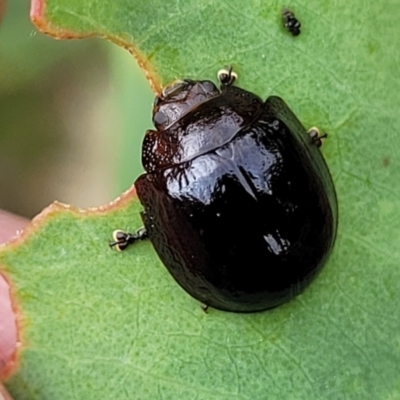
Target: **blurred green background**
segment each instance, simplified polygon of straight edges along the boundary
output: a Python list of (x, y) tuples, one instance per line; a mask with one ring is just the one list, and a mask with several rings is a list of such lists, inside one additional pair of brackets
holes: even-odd
[(129, 187), (141, 172), (141, 142), (146, 129), (151, 129), (151, 108), (154, 95), (133, 57), (125, 50), (104, 40), (92, 39), (59, 41), (38, 32), (29, 19), (30, 0), (12, 0), (7, 3), (6, 13), (0, 27), (0, 207), (27, 217), (32, 217), (53, 201), (57, 200), (85, 208), (105, 204)]

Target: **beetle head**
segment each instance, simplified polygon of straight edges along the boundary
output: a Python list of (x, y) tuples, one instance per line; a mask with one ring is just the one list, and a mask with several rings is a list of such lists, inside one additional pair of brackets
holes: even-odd
[(153, 120), (155, 127), (159, 130), (163, 130), (175, 122), (183, 115), (205, 101), (220, 94), (219, 90), (216, 87), (211, 81), (195, 81), (187, 79), (182, 81), (176, 81), (164, 88), (160, 97), (156, 97), (153, 108)]

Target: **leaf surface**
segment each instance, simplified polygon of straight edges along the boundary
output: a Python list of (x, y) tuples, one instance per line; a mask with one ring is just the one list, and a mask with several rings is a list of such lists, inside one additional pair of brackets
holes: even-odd
[(339, 200), (339, 232), (334, 252), (320, 275), (303, 294), (287, 304), (265, 313), (242, 315), (212, 310), (207, 314), (177, 286), (155, 254), (150, 243), (141, 243), (123, 254), (110, 251), (106, 245), (114, 228), (133, 230), (140, 226), (140, 205), (132, 192), (106, 211), (82, 213), (54, 205), (23, 240), (0, 252), (0, 262), (13, 283), (22, 318), (21, 368), (6, 384), (17, 399), (135, 398), (142, 399), (395, 399), (400, 397), (400, 234), (400, 135), (399, 24), (395, 17), (400, 2), (387, 0), (374, 3), (299, 1), (292, 8), (302, 24), (302, 34), (295, 38), (282, 28), (280, 13), (283, 3), (272, 1), (135, 1), (48, 0), (45, 4), (34, 0), (32, 16), (39, 28), (59, 37), (102, 35), (129, 48), (145, 67), (155, 88), (179, 77), (214, 79), (217, 69), (231, 63), (239, 75), (239, 85), (264, 97), (273, 94), (282, 96), (306, 126), (316, 125), (330, 133), (323, 150), (334, 178)]

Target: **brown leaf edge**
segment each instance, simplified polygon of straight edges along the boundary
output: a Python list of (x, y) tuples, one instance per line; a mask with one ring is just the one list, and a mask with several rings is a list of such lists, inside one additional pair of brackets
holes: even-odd
[(46, 0), (31, 0), (30, 16), (33, 23), (37, 28), (41, 32), (57, 39), (80, 39), (92, 37), (99, 37), (110, 41), (128, 50), (133, 56), (141, 68), (145, 73), (146, 77), (155, 93), (160, 94), (162, 87), (162, 83), (160, 78), (153, 66), (146, 56), (142, 54), (139, 50), (132, 45), (126, 37), (120, 36), (109, 36), (101, 34), (97, 32), (88, 32), (84, 34), (73, 32), (52, 24), (46, 17)]
[[(94, 217), (116, 211), (126, 206), (133, 200), (138, 199), (134, 185), (132, 187), (108, 204), (96, 207), (85, 209), (81, 209), (77, 207), (56, 201), (47, 207), (40, 213), (34, 217), (27, 227), (17, 236), (12, 239), (8, 243), (0, 245), (0, 257), (2, 252), (9, 251), (23, 245), (27, 239), (39, 231), (41, 227), (46, 225), (48, 221), (62, 214), (68, 213), (77, 216)], [(19, 369), (19, 364), (20, 356), (25, 348), (29, 347), (27, 339), (24, 336), (24, 328), (28, 322), (28, 318), (24, 318), (24, 313), (19, 305), (17, 290), (10, 279), (7, 274), (7, 267), (0, 264), (0, 273), (7, 283), (9, 287), (12, 309), (14, 313), (17, 329), (17, 345), (8, 363), (0, 368), (0, 381), (6, 380)]]
[(0, 0), (0, 21), (1, 21), (5, 13), (6, 7), (6, 0)]

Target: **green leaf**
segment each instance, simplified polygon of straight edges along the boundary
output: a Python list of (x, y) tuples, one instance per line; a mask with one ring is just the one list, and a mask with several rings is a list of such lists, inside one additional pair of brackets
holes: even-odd
[(400, 27), (396, 18), (400, 2), (388, 1), (365, 3), (340, 0), (335, 2), (297, 1), (293, 10), (302, 23), (302, 34), (295, 38), (283, 29), (280, 18), (282, 3), (269, 0), (241, 2), (177, 1), (132, 1), (47, 0), (45, 8), (34, 2), (34, 19), (40, 28), (60, 37), (98, 34), (128, 46), (146, 67), (155, 86), (175, 78), (213, 78), (220, 67), (231, 63), (239, 74), (238, 84), (264, 97), (271, 94), (281, 95), (306, 126), (317, 125), (330, 133), (323, 150), (336, 184), (340, 209), (338, 238), (332, 256), (320, 275), (303, 294), (285, 305), (264, 313), (242, 315), (211, 310), (208, 314), (203, 313), (198, 304), (179, 288), (156, 257), (150, 243), (140, 243), (125, 253), (111, 252), (106, 245), (114, 228), (133, 230), (140, 226), (138, 201), (130, 194), (107, 212), (78, 213), (55, 206), (38, 223), (37, 232), (27, 235), (23, 243), (2, 251), (0, 260), (15, 285), (23, 320), (21, 368), (8, 382), (8, 387), (17, 399), (86, 399), (90, 398), (187, 399), (395, 399), (400, 397), (400, 320), (397, 313), (400, 302), (400, 179), (400, 138), (398, 134), (400, 93), (399, 67)]

